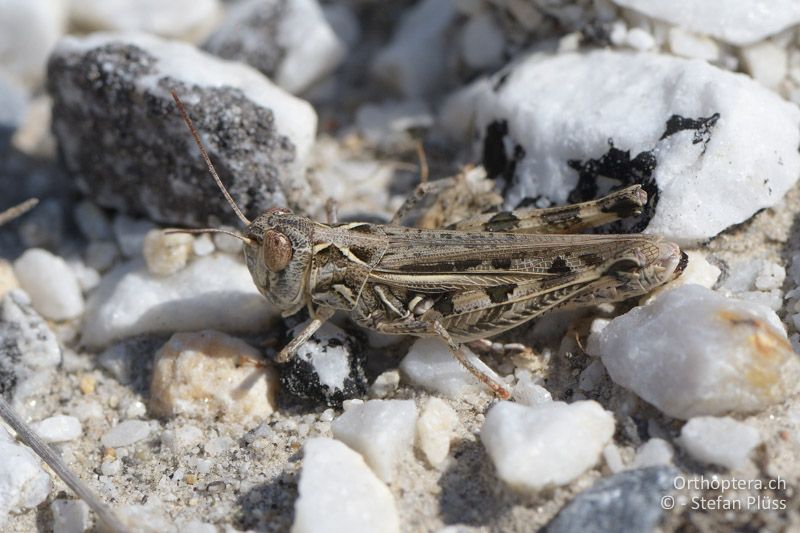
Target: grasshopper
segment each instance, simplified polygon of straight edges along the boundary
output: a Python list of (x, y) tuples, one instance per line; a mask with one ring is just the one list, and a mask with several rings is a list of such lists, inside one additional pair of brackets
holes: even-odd
[(640, 185), (631, 186), (594, 201), (560, 207), (506, 211), (469, 218), (444, 229), (407, 228), (396, 224), (426, 192), (443, 185), (432, 181), (407, 200), (389, 224), (318, 222), (280, 207), (272, 208), (251, 221), (243, 214), (222, 183), (183, 104), (173, 90), (173, 97), (215, 182), (246, 229), (240, 234), (230, 233), (244, 242), (245, 261), (258, 290), (287, 317), (307, 306), (311, 319), (304, 329), (277, 354), (276, 361), (283, 364), (338, 310), (346, 311), (357, 324), (382, 333), (442, 338), (458, 361), (502, 399), (511, 397), (507, 389), (473, 364), (465, 354), (462, 344), (497, 335), (556, 309), (568, 309), (624, 300), (641, 295), (679, 276), (689, 260), (677, 245), (652, 234), (603, 235), (570, 233), (641, 213), (648, 197)]

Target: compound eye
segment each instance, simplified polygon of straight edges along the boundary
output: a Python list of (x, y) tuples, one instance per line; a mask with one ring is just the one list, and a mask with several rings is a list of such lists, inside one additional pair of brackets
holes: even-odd
[(293, 252), (291, 243), (287, 236), (279, 232), (270, 229), (265, 235), (263, 251), (265, 264), (270, 272), (279, 272), (286, 268), (292, 258)]

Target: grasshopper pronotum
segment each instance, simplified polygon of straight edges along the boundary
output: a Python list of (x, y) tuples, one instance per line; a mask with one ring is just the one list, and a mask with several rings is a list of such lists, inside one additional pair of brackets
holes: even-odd
[(623, 300), (646, 293), (678, 276), (686, 266), (687, 257), (677, 245), (654, 235), (633, 234), (623, 235), (546, 234), (555, 231), (569, 233), (640, 213), (648, 198), (641, 186), (628, 187), (595, 201), (546, 209), (530, 209), (482, 215), (459, 222), (447, 229), (419, 229), (394, 224), (415, 203), (413, 196), (387, 226), (360, 222), (322, 224), (284, 208), (272, 208), (252, 221), (242, 213), (222, 183), (179, 97), (172, 94), (211, 174), (235, 213), (246, 226), (243, 234), (232, 234), (243, 241), (246, 263), (257, 287), (286, 317), (307, 306), (312, 320), (277, 356), (277, 362), (286, 362), (336, 310), (346, 310), (357, 324), (383, 333), (442, 338), (458, 361), (502, 398), (509, 398), (509, 392), (470, 362), (460, 343), (497, 335), (549, 311)]

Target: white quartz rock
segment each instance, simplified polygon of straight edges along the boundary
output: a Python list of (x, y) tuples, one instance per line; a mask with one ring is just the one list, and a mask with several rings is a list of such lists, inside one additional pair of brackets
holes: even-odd
[(260, 364), (263, 360), (259, 351), (240, 339), (214, 331), (175, 333), (166, 344), (160, 348), (156, 355), (150, 389), (151, 407), (157, 415), (169, 417), (181, 415), (188, 417), (232, 421), (246, 423), (253, 419), (262, 419), (274, 412), (278, 385), (278, 375), (274, 367)]
[(417, 410), (413, 400), (370, 400), (362, 404), (353, 406), (335, 420), (331, 427), (334, 437), (360, 453), (381, 480), (391, 482), (394, 478), (398, 463), (411, 451), (414, 440), (417, 415)]
[(568, 484), (596, 464), (603, 450), (612, 438), (615, 426), (614, 417), (594, 401), (581, 401), (570, 404), (559, 402), (549, 402), (530, 407), (508, 402), (500, 402), (492, 407), (487, 414), (480, 436), (483, 443), (496, 468), (498, 476), (509, 485), (521, 490), (536, 491), (549, 486), (558, 486)]
[(177, 38), (196, 41), (208, 33), (219, 19), (221, 14), (220, 0), (173, 0), (166, 2), (159, 0), (81, 0), (76, 2), (70, 2), (71, 10), (70, 15), (74, 23), (92, 30), (139, 31), (151, 33), (170, 38)]
[(552, 402), (552, 395), (545, 387), (535, 382), (532, 376), (523, 374), (518, 380), (512, 389), (512, 396), (515, 401), (522, 405), (533, 406), (543, 403)]
[(426, 400), (423, 406), (416, 426), (417, 436), (417, 446), (424, 454), (430, 465), (435, 467), (443, 463), (449, 452), (450, 444), (455, 429), (459, 422), (457, 414), (445, 401), (435, 397), (431, 397)]
[(42, 420), (31, 425), (32, 430), (36, 433), (47, 443), (72, 441), (80, 437), (82, 433), (81, 425), (79, 420), (73, 416), (57, 415)]
[(399, 520), (393, 495), (367, 466), (361, 456), (336, 440), (325, 438), (311, 438), (304, 445), (304, 459), (298, 487), (299, 496), (295, 503), (295, 517), (291, 533), (348, 533), (356, 531), (367, 531), (379, 533), (395, 533), (400, 531)]
[(766, 41), (750, 46), (742, 50), (742, 57), (746, 71), (755, 79), (765, 86), (771, 89), (776, 89), (786, 76), (788, 69), (788, 60), (786, 48), (771, 41)]
[(0, 70), (12, 75), (18, 80), (29, 86), (34, 86), (43, 80), (48, 55), (65, 29), (67, 6), (69, 2), (62, 0), (1, 0), (0, 5)]
[(472, 16), (463, 27), (460, 37), (461, 53), (466, 65), (474, 69), (488, 69), (501, 65), (503, 60), (503, 54), (506, 43), (503, 31), (497, 24), (489, 11)]
[(384, 83), (403, 96), (410, 97), (417, 97), (433, 92), (440, 84), (446, 69), (446, 52), (448, 48), (448, 37), (447, 32), (457, 15), (455, 3), (450, 0), (423, 0), (414, 5), (403, 17), (396, 32), (388, 46), (379, 51), (372, 66), (374, 74)]
[[(412, 385), (421, 387), (431, 392), (455, 399), (468, 394), (474, 394), (490, 390), (476, 378), (456, 360), (444, 342), (434, 338), (425, 338), (415, 341), (400, 365), (400, 369)], [(467, 356), (475, 365), (499, 381), (499, 377), (488, 367), (468, 348), (464, 347)]]
[(25, 290), (30, 297), (34, 308), (47, 319), (59, 321), (76, 318), (84, 312), (84, 302), (80, 286), (74, 272), (62, 258), (42, 249), (34, 248), (26, 251), (14, 264), (14, 270), (21, 287)]
[(588, 353), (601, 356), (610, 378), (620, 385), (631, 390), (669, 416), (685, 419), (700, 415), (717, 415), (729, 412), (754, 412), (782, 400), (794, 390), (800, 374), (800, 364), (792, 350), (780, 320), (774, 312), (757, 304), (727, 298), (708, 289), (695, 285), (686, 285), (660, 295), (651, 305), (635, 308), (626, 314), (616, 318), (601, 331), (590, 336), (587, 347)]
[(148, 273), (141, 260), (121, 265), (106, 276), (90, 298), (82, 332), (82, 341), (89, 346), (102, 347), (114, 340), (143, 333), (185, 331), (208, 329), (242, 332), (264, 331), (274, 316), (270, 306), (256, 288), (246, 267), (232, 257), (225, 255), (213, 255), (197, 259), (186, 268), (171, 276), (157, 278)]
[(749, 454), (761, 441), (759, 431), (753, 427), (729, 417), (696, 417), (691, 419), (683, 426), (679, 440), (682, 447), (697, 461), (719, 465), (732, 469), (740, 468), (746, 463)]
[(733, 45), (744, 45), (756, 42), (800, 22), (800, 4), (793, 0), (718, 0), (711, 2), (692, 0), (673, 0), (666, 2), (659, 0), (611, 0), (618, 5), (633, 9), (648, 16), (681, 26), (698, 33), (705, 33)]
[(659, 438), (651, 438), (637, 450), (631, 467), (634, 469), (660, 465), (667, 465), (671, 464), (674, 453), (673, 447), (666, 440)]
[(7, 521), (9, 512), (18, 512), (35, 507), (46, 499), (51, 488), (51, 482), (49, 476), (42, 468), (36, 455), (27, 448), (4, 440), (0, 440), (0, 527)]
[(579, 198), (593, 196), (587, 192), (597, 185), (599, 194), (622, 182), (602, 177), (614, 172), (646, 182), (652, 178), (659, 192), (654, 211), (645, 232), (661, 234), (679, 243), (691, 243), (710, 238), (731, 225), (742, 222), (764, 207), (775, 205), (800, 176), (800, 155), (796, 149), (800, 141), (800, 109), (746, 76), (725, 71), (701, 61), (654, 54), (596, 51), (583, 54), (533, 55), (492, 79), (493, 83), (478, 82), (476, 93), (464, 92), (458, 109), (449, 109), (447, 118), (459, 110), (463, 117), (458, 121), (447, 119), (450, 126), (475, 126), (476, 145), (490, 176), (512, 173), (505, 199), (507, 207), (514, 207), (526, 197), (541, 197), (556, 203), (564, 203), (574, 190)]
[(82, 533), (91, 527), (91, 520), (89, 514), (89, 508), (87, 504), (81, 500), (72, 500), (58, 499), (53, 501), (50, 507), (53, 515), (53, 533)]
[(101, 437), (101, 443), (105, 446), (111, 448), (122, 447), (130, 445), (145, 439), (149, 436), (153, 428), (151, 422), (140, 420), (126, 420), (116, 425)]

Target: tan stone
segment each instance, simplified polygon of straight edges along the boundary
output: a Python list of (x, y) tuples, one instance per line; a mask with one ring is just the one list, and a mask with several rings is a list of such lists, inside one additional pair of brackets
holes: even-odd
[(208, 330), (200, 332), (177, 333), (157, 352), (151, 384), (151, 408), (154, 414), (165, 416), (183, 415), (195, 418), (208, 418), (219, 417), (229, 421), (246, 422), (265, 417), (274, 411), (278, 380), (277, 372), (272, 366), (264, 362), (259, 351), (241, 340), (219, 332)]

